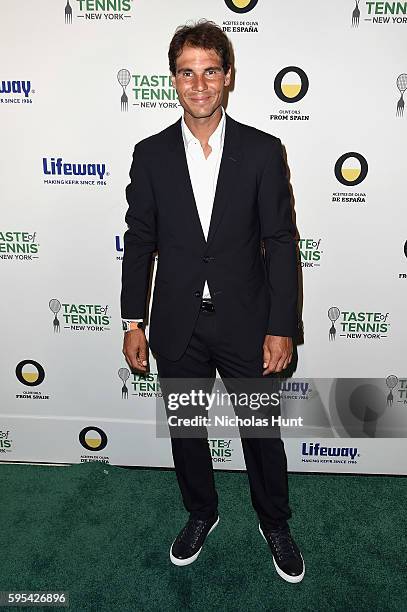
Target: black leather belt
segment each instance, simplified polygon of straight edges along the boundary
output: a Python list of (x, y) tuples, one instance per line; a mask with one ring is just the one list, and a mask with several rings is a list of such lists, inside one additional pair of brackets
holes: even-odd
[(209, 312), (215, 312), (214, 304), (213, 303), (211, 299), (207, 298), (203, 298), (201, 302), (201, 310), (203, 310)]

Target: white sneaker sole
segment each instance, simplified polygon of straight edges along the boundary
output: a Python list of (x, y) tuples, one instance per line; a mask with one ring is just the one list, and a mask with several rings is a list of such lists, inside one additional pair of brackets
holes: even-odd
[[(274, 558), (274, 555), (272, 555), (275, 568), (279, 576), (288, 582), (293, 583), (297, 583), (301, 582), (305, 574), (305, 563), (301, 553), (300, 554), (303, 564), (303, 572), (298, 576), (293, 577), (283, 572), (279, 567), (276, 562)], [(266, 542), (268, 544), (267, 540), (261, 528), (260, 523), (259, 525), (259, 530), (261, 534)]]
[[(202, 546), (195, 554), (190, 557), (186, 559), (179, 559), (172, 555), (172, 547), (175, 541), (175, 539), (171, 546), (170, 551), (170, 559), (173, 564), (177, 566), (186, 566), (193, 563), (198, 557), (202, 549)], [(219, 515), (217, 519), (217, 520), (211, 528), (208, 533), (207, 536), (215, 529), (219, 522)]]

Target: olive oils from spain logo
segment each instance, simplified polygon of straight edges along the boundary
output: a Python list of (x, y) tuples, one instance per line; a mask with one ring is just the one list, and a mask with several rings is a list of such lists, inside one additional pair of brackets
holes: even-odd
[(51, 185), (70, 185), (93, 186), (107, 186), (106, 177), (110, 175), (106, 168), (106, 164), (101, 162), (67, 162), (61, 157), (42, 157), (42, 167), (43, 175), (47, 178), (44, 178), (44, 184)]
[(49, 301), (49, 308), (54, 316), (52, 323), (54, 332), (59, 333), (61, 329), (61, 322), (64, 329), (76, 332), (102, 332), (110, 330), (110, 324), (111, 316), (108, 312), (108, 305), (94, 304), (62, 303), (57, 299), (54, 298)]
[[(259, 22), (254, 20), (233, 20), (225, 19), (222, 23), (222, 30), (227, 33), (257, 33), (259, 29)], [(244, 14), (250, 12), (256, 7), (258, 0), (224, 0), (227, 7), (236, 14)]]
[[(405, 272), (401, 272), (403, 273), (399, 273), (398, 276), (399, 279), (407, 279), (407, 273)], [(406, 240), (403, 247), (403, 250), (405, 258), (407, 258), (407, 240)]]
[[(353, 187), (358, 185), (366, 179), (368, 172), (368, 163), (365, 157), (359, 153), (354, 151), (350, 151), (343, 154), (338, 158), (334, 166), (334, 174), (338, 182), (346, 186)], [(366, 192), (333, 192), (331, 201), (334, 203), (366, 203)]]
[(30, 80), (0, 80), (0, 104), (31, 104), (32, 100), (31, 95), (35, 93)]
[(394, 25), (407, 24), (407, 1), (395, 1), (385, 2), (381, 0), (377, 1), (366, 1), (362, 3), (360, 0), (354, 0), (349, 4), (353, 7), (351, 13), (351, 28), (358, 28), (362, 21), (368, 24), (375, 25)]
[(39, 258), (39, 246), (37, 235), (37, 233), (32, 231), (0, 231), (0, 259), (7, 260), (30, 261)]
[(132, 375), (131, 382), (127, 383), (131, 377), (130, 370), (126, 367), (118, 369), (118, 378), (122, 381), (121, 394), (122, 399), (128, 399), (129, 395), (129, 391), (128, 384), (131, 386), (132, 390), (131, 396), (132, 395), (143, 398), (153, 398), (162, 397), (162, 393), (157, 373), (153, 373), (151, 372), (143, 374), (133, 373)]
[[(108, 443), (108, 438), (105, 432), (100, 428), (96, 426), (88, 426), (80, 431), (79, 436), (79, 442), (85, 449), (93, 453), (97, 453), (105, 449)], [(89, 462), (98, 461), (104, 463), (109, 463), (109, 457), (95, 454), (91, 454), (89, 455), (81, 455), (81, 462)]]
[[(38, 361), (31, 359), (26, 359), (19, 362), (16, 367), (15, 372), (18, 381), (26, 387), (31, 387), (29, 388), (37, 387), (42, 384), (45, 378), (45, 371), (43, 366)], [(31, 389), (30, 391), (25, 390), (16, 394), (16, 399), (40, 399), (47, 400), (49, 399), (49, 395), (44, 394), (40, 391)]]
[(259, 0), (224, 0), (227, 7), (232, 11), (236, 13), (246, 13), (252, 10), (257, 4)]
[(323, 252), (321, 249), (321, 238), (316, 239), (314, 238), (308, 238), (304, 239), (299, 239), (299, 250), (301, 267), (311, 268), (315, 268), (320, 267), (321, 263), (321, 259)]
[(328, 309), (328, 318), (331, 323), (329, 330), (329, 341), (335, 341), (338, 336), (350, 340), (380, 340), (388, 337), (390, 330), (390, 312), (370, 311), (350, 311), (340, 310), (337, 306), (333, 306)]
[(173, 87), (170, 75), (166, 74), (131, 74), (127, 68), (121, 68), (117, 74), (117, 80), (121, 88), (120, 107), (122, 112), (128, 112), (129, 105), (145, 109), (177, 109), (180, 105), (175, 87)]
[[(279, 71), (275, 77), (274, 82), (274, 91), (277, 97), (283, 102), (290, 105), (295, 104), (305, 97), (309, 88), (309, 80), (307, 75), (302, 68), (295, 66), (287, 66)], [(285, 107), (270, 115), (270, 120), (277, 121), (307, 121), (311, 118), (309, 114), (303, 114), (299, 108), (289, 108)]]
[(117, 23), (121, 22), (131, 17), (131, 12), (133, 0), (64, 0), (64, 16), (65, 24), (72, 25), (74, 18), (82, 19), (87, 22), (94, 22), (107, 21)]

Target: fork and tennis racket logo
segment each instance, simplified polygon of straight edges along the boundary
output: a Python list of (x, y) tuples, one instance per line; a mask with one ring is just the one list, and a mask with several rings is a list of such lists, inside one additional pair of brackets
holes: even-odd
[(128, 112), (128, 97), (126, 93), (126, 89), (129, 84), (131, 79), (131, 75), (128, 70), (123, 68), (124, 69), (120, 69), (117, 75), (117, 79), (119, 83), (122, 88), (121, 103), (121, 112)]
[(396, 116), (402, 117), (404, 113), (404, 108), (405, 104), (404, 99), (404, 93), (407, 88), (407, 74), (404, 73), (399, 75), (396, 81), (397, 87), (400, 92), (401, 96), (397, 103)]
[(72, 24), (72, 8), (70, 4), (70, 0), (67, 0), (67, 2), (65, 6), (65, 12), (64, 10), (65, 16), (65, 24)]

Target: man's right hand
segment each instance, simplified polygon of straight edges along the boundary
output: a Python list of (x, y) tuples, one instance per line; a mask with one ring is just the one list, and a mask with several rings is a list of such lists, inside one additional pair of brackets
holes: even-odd
[(143, 329), (136, 329), (125, 332), (124, 336), (123, 351), (127, 362), (131, 368), (143, 372), (147, 372), (148, 362), (148, 349), (147, 340)]

